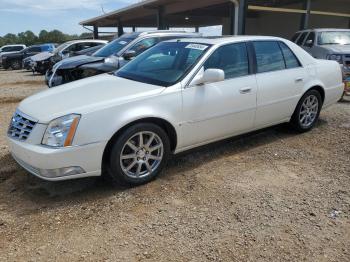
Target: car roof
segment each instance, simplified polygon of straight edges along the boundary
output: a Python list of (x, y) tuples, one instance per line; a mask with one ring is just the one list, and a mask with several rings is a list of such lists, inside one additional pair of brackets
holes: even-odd
[(101, 43), (105, 43), (109, 42), (105, 40), (91, 39), (82, 39), (80, 40), (73, 40), (65, 42), (67, 44), (80, 43), (91, 42)]
[(17, 46), (24, 47), (27, 45), (21, 44), (13, 44), (9, 45), (5, 45), (0, 48), (7, 47), (12, 47)]
[(188, 35), (200, 37), (201, 35), (200, 33), (196, 33), (183, 31), (165, 30), (149, 30), (151, 31), (138, 32), (126, 33), (121, 36), (121, 37), (130, 38), (134, 38), (146, 36), (159, 35), (177, 35), (181, 36), (182, 35), (186, 36)]
[(263, 40), (284, 40), (282, 41), (286, 40), (278, 37), (266, 36), (221, 36), (219, 37), (211, 37), (191, 38), (187, 38), (171, 40), (167, 41), (169, 42), (173, 42), (180, 41), (192, 43), (196, 43), (214, 45), (218, 45), (227, 43), (238, 42), (249, 41), (258, 40), (262, 41)]
[(350, 29), (346, 29), (334, 28), (315, 28), (311, 29), (309, 29), (298, 31), (297, 33), (310, 32), (312, 31), (317, 32), (321, 32), (336, 31), (340, 31), (338, 32), (345, 31), (350, 31)]

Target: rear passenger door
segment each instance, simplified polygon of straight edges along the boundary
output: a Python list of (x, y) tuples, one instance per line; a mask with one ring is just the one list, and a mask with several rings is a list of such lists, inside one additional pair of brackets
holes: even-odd
[(288, 120), (292, 115), (300, 98), (307, 75), (305, 70), (301, 65), (299, 61), (295, 55), (285, 43), (278, 41), (257, 41), (253, 43), (256, 56), (257, 72), (256, 76), (258, 85), (257, 104), (257, 110), (255, 123), (255, 127), (260, 128), (269, 126)]

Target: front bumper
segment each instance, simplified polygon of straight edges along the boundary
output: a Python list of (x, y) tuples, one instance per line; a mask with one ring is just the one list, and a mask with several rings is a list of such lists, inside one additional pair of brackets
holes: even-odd
[(10, 151), (17, 163), (32, 174), (42, 179), (50, 181), (58, 181), (74, 179), (86, 177), (99, 176), (101, 175), (102, 156), (105, 147), (105, 143), (95, 143), (83, 146), (75, 146), (57, 149), (48, 147), (41, 145), (35, 145), (8, 138)]

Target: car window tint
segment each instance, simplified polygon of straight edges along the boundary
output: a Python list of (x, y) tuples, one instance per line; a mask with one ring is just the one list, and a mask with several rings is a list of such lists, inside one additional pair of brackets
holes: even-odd
[(204, 69), (222, 69), (225, 73), (225, 79), (228, 79), (248, 75), (249, 73), (249, 66), (247, 49), (245, 43), (239, 43), (233, 44), (223, 46), (218, 48), (207, 60), (204, 65)]
[(285, 69), (285, 64), (281, 49), (279, 46), (278, 42), (274, 41), (262, 41), (260, 42), (255, 42), (253, 43), (255, 50), (257, 61), (257, 72), (260, 73), (272, 71), (282, 70)]
[(304, 41), (308, 33), (306, 32), (304, 32), (304, 34), (303, 32), (297, 42), (298, 45), (302, 45), (302, 44)]
[(158, 38), (146, 38), (148, 39), (144, 39), (135, 44), (129, 51), (135, 51), (136, 55), (138, 55), (140, 54), (151, 47), (158, 43)]
[(300, 67), (301, 66), (300, 63), (295, 55), (288, 46), (284, 43), (281, 42), (279, 43), (284, 57), (286, 66), (288, 69)]
[(41, 52), (41, 48), (39, 47), (32, 47), (27, 50), (28, 53), (37, 52)]
[(297, 33), (292, 37), (291, 41), (294, 42), (297, 40), (301, 33)]

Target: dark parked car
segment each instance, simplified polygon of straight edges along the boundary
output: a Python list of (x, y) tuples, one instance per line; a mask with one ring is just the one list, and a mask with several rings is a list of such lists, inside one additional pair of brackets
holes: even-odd
[(88, 77), (104, 73), (115, 71), (146, 50), (163, 41), (179, 38), (183, 38), (200, 37), (201, 35), (197, 33), (192, 33), (173, 31), (168, 31), (162, 30), (160, 31), (153, 31), (132, 33), (126, 34), (112, 41), (91, 56), (81, 56), (64, 60), (54, 65), (52, 70), (48, 70), (46, 74), (46, 82), (49, 87), (52, 87), (67, 83)]
[(54, 64), (62, 60), (67, 58), (72, 57), (79, 55), (78, 52), (94, 47), (102, 45), (107, 43), (109, 41), (101, 40), (73, 40), (60, 45), (56, 48), (54, 52), (48, 52), (37, 55), (32, 58), (33, 62), (32, 63), (32, 70), (40, 73), (45, 74), (47, 70), (51, 69)]
[(11, 68), (14, 70), (22, 69), (23, 65), (23, 60), (36, 54), (47, 51), (53, 51), (54, 49), (54, 45), (52, 44), (43, 44), (41, 45), (34, 45), (27, 48), (19, 52), (14, 53), (10, 53), (2, 56), (2, 65), (4, 69), (8, 69)]

